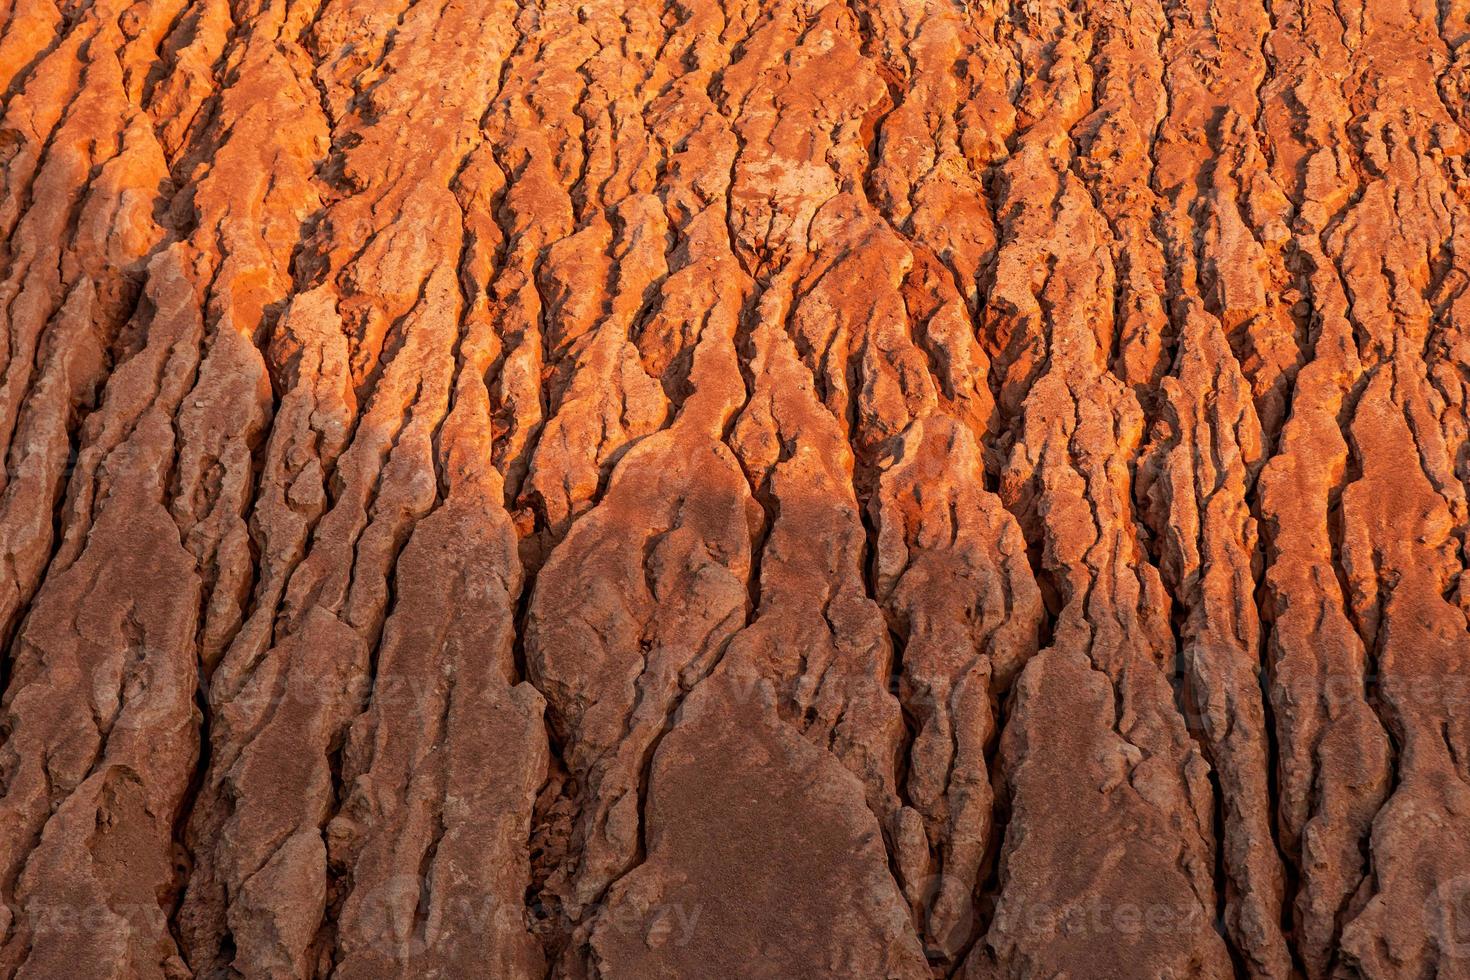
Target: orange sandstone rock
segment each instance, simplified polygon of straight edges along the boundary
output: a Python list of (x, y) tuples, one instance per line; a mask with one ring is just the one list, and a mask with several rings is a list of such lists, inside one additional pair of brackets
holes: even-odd
[(1470, 978), (1470, 2), (1396, 0), (670, 0), (6, 0), (0, 27), (0, 978), (580, 978)]

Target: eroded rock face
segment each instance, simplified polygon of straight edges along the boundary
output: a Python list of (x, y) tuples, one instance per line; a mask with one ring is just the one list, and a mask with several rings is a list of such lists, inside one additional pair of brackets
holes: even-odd
[(1470, 0), (846, 0), (518, 0), (7, 0), (0, 31), (0, 977), (239, 978), (1410, 978), (1470, 976)]

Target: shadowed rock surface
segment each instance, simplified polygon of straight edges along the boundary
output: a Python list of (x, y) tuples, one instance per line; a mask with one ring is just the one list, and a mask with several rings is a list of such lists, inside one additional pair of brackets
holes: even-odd
[(544, 978), (1372, 978), (1470, 977), (1470, 0), (0, 0), (0, 978)]

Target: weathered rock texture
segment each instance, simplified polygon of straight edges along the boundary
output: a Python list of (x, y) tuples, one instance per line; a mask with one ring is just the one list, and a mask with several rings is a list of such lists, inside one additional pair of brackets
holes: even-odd
[(1470, 977), (1470, 0), (3, 0), (0, 21), (0, 977), (175, 978), (1389, 978)]

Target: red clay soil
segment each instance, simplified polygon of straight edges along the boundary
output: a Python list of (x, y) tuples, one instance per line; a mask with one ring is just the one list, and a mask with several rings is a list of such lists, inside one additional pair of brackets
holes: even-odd
[(1470, 0), (0, 0), (0, 686), (0, 977), (43, 978), (1174, 978), (1470, 978)]

